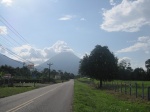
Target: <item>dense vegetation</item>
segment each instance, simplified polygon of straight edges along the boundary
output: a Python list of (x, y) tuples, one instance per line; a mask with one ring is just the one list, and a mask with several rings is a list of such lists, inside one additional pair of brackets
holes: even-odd
[(105, 80), (111, 80), (115, 78), (115, 74), (117, 73), (117, 58), (109, 51), (108, 47), (105, 46), (103, 47), (99, 45), (97, 45), (92, 51), (89, 56), (87, 55), (85, 55), (83, 59), (80, 62), (80, 67), (79, 72), (84, 75), (88, 76), (92, 78), (94, 78), (98, 80), (100, 80), (100, 87), (102, 87), (102, 81)]
[[(51, 70), (50, 73), (48, 68), (46, 68), (42, 71), (35, 70), (37, 69), (31, 70), (29, 69), (25, 66), (21, 68), (17, 67), (18, 68), (14, 68), (10, 66), (4, 65), (6, 66), (1, 66), (0, 69), (0, 85), (4, 85), (4, 83), (7, 84), (13, 85), (13, 83), (26, 82), (26, 83), (31, 82), (40, 82), (44, 83), (49, 82), (56, 82), (56, 80), (63, 80), (61, 81), (72, 79), (74, 78), (74, 74), (65, 72), (60, 71), (62, 70), (57, 71), (55, 70)], [(7, 78), (3, 77), (7, 74), (11, 74), (11, 78)], [(50, 80), (49, 77), (49, 72), (50, 74)]]
[(101, 47), (103, 46), (97, 45), (88, 56), (87, 53), (83, 58), (82, 60), (81, 58), (80, 64), (79, 73), (84, 76), (87, 76), (94, 79), (100, 80), (100, 87), (102, 87), (102, 81), (107, 81), (115, 79), (120, 80), (150, 80), (150, 59), (146, 60), (145, 62), (145, 66), (147, 69), (147, 71), (146, 71), (142, 68), (136, 68), (133, 70), (129, 61), (128, 63), (126, 60), (122, 60), (122, 61), (118, 63), (118, 59), (116, 58), (112, 52), (110, 52), (107, 46)]

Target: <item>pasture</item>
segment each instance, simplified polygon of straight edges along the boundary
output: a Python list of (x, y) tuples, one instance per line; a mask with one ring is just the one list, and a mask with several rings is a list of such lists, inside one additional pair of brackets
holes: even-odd
[[(125, 98), (120, 98), (124, 96), (119, 93), (119, 95), (113, 94), (114, 92), (113, 93), (108, 91), (107, 89), (98, 89), (91, 85), (91, 81), (88, 79), (78, 79), (80, 80), (75, 80), (74, 91), (74, 103), (73, 108), (74, 112), (149, 112), (150, 108), (150, 102), (143, 102), (142, 100), (136, 101), (138, 100), (129, 100)], [(119, 96), (120, 95), (122, 96)]]

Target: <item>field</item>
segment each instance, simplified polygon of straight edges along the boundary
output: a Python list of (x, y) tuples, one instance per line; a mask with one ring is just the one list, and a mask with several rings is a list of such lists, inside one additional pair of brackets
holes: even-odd
[[(108, 89), (110, 90), (114, 90), (114, 91), (126, 94), (137, 97), (142, 98), (146, 100), (149, 98), (147, 98), (148, 96), (148, 87), (150, 87), (150, 81), (112, 81), (110, 82), (103, 82), (103, 86)], [(98, 85), (99, 82), (98, 81), (94, 81), (94, 83)]]
[(1, 98), (13, 95), (17, 94), (28, 91), (35, 89), (35, 87), (0, 87), (0, 98)]
[(148, 102), (138, 101), (138, 102), (133, 100), (129, 101), (129, 100), (125, 98), (123, 99), (119, 97), (118, 96), (111, 93), (106, 90), (102, 89), (101, 90), (91, 86), (90, 85), (88, 80), (75, 80), (74, 91), (74, 104), (73, 108), (74, 112), (149, 112), (150, 110), (150, 102)]
[(25, 83), (21, 84), (23, 83), (17, 83), (19, 84), (14, 84), (14, 87), (0, 87), (0, 98), (1, 98), (13, 95), (21, 93), (32, 90), (37, 88), (42, 87), (49, 85), (50, 84), (45, 84), (35, 83), (35, 86), (34, 83)]

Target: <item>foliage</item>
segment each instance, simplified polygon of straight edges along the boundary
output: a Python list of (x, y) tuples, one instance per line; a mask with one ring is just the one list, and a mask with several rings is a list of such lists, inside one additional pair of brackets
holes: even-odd
[(150, 59), (149, 59), (145, 61), (145, 66), (147, 69), (147, 79), (150, 80)]
[(148, 69), (146, 70), (150, 70), (150, 59), (149, 59), (145, 61), (145, 67)]
[[(48, 68), (44, 68), (43, 72), (42, 70), (41, 72), (36, 69), (35, 69), (31, 71), (25, 66), (21, 67), (23, 68), (16, 67), (18, 68), (14, 68), (10, 66), (4, 65), (6, 66), (0, 66), (0, 86), (3, 85), (8, 84), (6, 85), (10, 85), (7, 83), (10, 83), (10, 80), (8, 79), (3, 79), (3, 75), (7, 74), (11, 74), (13, 78), (12, 82), (11, 80), (13, 86), (13, 82), (18, 82), (16, 83), (22, 82), (20, 83), (27, 82), (25, 83), (32, 82), (40, 82), (44, 83), (49, 82), (49, 70)], [(58, 80), (62, 79), (60, 80), (67, 80), (72, 79), (74, 78), (74, 74), (65, 72), (60, 71), (62, 70), (57, 71), (55, 70), (51, 70), (50, 73), (50, 82), (56, 82), (55, 77), (56, 75), (60, 75), (60, 79)]]
[(100, 80), (100, 87), (102, 87), (102, 80), (110, 80), (114, 79), (117, 72), (117, 58), (113, 55), (114, 54), (110, 52), (107, 46), (101, 47), (103, 46), (97, 45), (92, 51), (89, 56), (87, 55), (86, 54), (80, 62), (79, 74), (80, 73), (82, 74), (90, 77), (93, 78)]

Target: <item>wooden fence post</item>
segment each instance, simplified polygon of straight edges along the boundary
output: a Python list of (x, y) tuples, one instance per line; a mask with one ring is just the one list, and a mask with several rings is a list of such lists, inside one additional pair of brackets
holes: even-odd
[(142, 99), (144, 99), (144, 83), (142, 83)]
[(150, 101), (150, 87), (148, 87), (148, 101)]
[(118, 92), (118, 81), (117, 83), (116, 89)]
[(121, 83), (121, 94), (122, 92), (122, 81)]
[(131, 83), (129, 84), (130, 90), (130, 97), (132, 93), (132, 87)]
[(136, 99), (137, 97), (137, 93), (138, 95), (137, 90), (137, 83), (135, 83), (135, 87), (136, 91), (135, 89), (136, 95)]
[(127, 94), (126, 82), (125, 85), (125, 94)]
[(116, 83), (114, 84), (115, 86), (115, 93), (116, 91)]
[(113, 80), (112, 82), (112, 91), (113, 89)]

